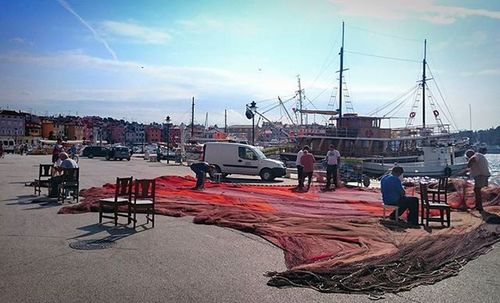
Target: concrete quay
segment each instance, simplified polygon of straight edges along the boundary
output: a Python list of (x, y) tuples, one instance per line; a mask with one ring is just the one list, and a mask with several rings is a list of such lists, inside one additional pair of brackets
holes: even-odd
[[(98, 214), (58, 215), (57, 211), (62, 205), (55, 203), (33, 203), (33, 188), (25, 186), (25, 182), (30, 182), (38, 175), (38, 163), (50, 163), (50, 156), (32, 156), (6, 155), (0, 162), (0, 302), (226, 302), (274, 303), (279, 302), (374, 302), (365, 295), (325, 294), (309, 289), (295, 288), (279, 289), (267, 286), (264, 272), (285, 270), (282, 250), (256, 236), (221, 227), (193, 224), (191, 217), (177, 218), (157, 215), (154, 229), (115, 227), (112, 223), (98, 224)], [(494, 248), (491, 252), (467, 264), (459, 275), (429, 286), (423, 286), (397, 294), (386, 294), (382, 302), (423, 302), (478, 303), (497, 302), (500, 295), (500, 249)], [(79, 164), (81, 168), (81, 188), (87, 188), (114, 181), (117, 176), (133, 176), (137, 178), (147, 178), (165, 175), (192, 175), (188, 167), (171, 164), (150, 162), (135, 157), (130, 161), (106, 161), (100, 158), (91, 159), (81, 158)], [(89, 239), (111, 239), (116, 242), (112, 248), (98, 250), (74, 250), (69, 243)], [(259, 179), (237, 176), (231, 181), (260, 183)], [(296, 184), (296, 180), (280, 179), (275, 184)]]

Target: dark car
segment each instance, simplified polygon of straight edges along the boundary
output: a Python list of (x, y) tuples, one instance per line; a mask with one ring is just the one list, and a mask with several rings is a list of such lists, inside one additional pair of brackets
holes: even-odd
[(99, 146), (86, 146), (82, 151), (82, 156), (85, 157), (91, 158), (96, 157), (106, 157), (108, 154), (109, 150), (107, 147)]
[(112, 160), (110, 159), (117, 160), (121, 160), (126, 159), (130, 162), (131, 154), (130, 150), (128, 147), (124, 146), (116, 146), (114, 147), (110, 148), (106, 156), (106, 160)]

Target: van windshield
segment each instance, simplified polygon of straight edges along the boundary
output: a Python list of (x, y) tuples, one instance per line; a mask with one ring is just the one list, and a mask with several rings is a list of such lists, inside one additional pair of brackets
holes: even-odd
[(267, 158), (265, 154), (260, 150), (256, 148), (253, 149), (253, 150), (257, 155), (259, 159), (265, 159)]

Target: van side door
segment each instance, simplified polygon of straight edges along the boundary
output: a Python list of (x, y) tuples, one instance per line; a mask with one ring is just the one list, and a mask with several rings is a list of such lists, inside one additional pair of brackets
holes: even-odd
[(259, 160), (257, 154), (250, 148), (243, 146), (238, 146), (238, 158), (235, 169), (235, 173), (241, 174), (252, 175), (259, 175)]

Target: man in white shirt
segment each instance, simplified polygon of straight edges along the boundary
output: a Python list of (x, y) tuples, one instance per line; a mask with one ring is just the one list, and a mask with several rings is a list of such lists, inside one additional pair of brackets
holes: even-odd
[[(337, 176), (338, 166), (340, 163), (340, 155), (339, 151), (335, 149), (335, 145), (331, 144), (325, 158), (327, 166), (326, 173), (326, 185), (324, 189), (325, 191), (334, 190), (337, 186)], [(329, 187), (332, 185), (331, 180), (333, 177), (333, 185), (336, 186), (332, 189)]]
[(304, 186), (303, 181), (303, 166), (301, 163), (301, 159), (304, 153), (302, 147), (298, 152), (296, 158), (296, 166), (297, 170), (298, 184), (297, 188), (301, 190)]
[[(69, 168), (78, 168), (78, 164), (72, 159), (70, 159), (67, 153), (63, 152), (62, 152), (60, 153), (59, 154), (59, 158), (61, 162), (59, 166), (54, 166), (53, 169), (57, 172), (62, 172), (64, 169)], [(59, 185), (61, 184), (63, 176), (61, 175), (57, 175), (59, 176), (55, 176), (50, 179), (51, 185), (51, 189), (49, 195), (49, 197), (56, 198), (54, 197), (59, 197)]]
[(473, 150), (466, 151), (466, 156), (468, 160), (468, 167), (470, 171), (470, 176), (474, 178), (475, 183), (474, 187), (475, 199), (476, 204), (475, 207), (477, 211), (483, 211), (481, 191), (482, 187), (488, 187), (488, 179), (491, 175), (489, 169), (488, 162), (484, 155), (478, 152), (474, 152)]

